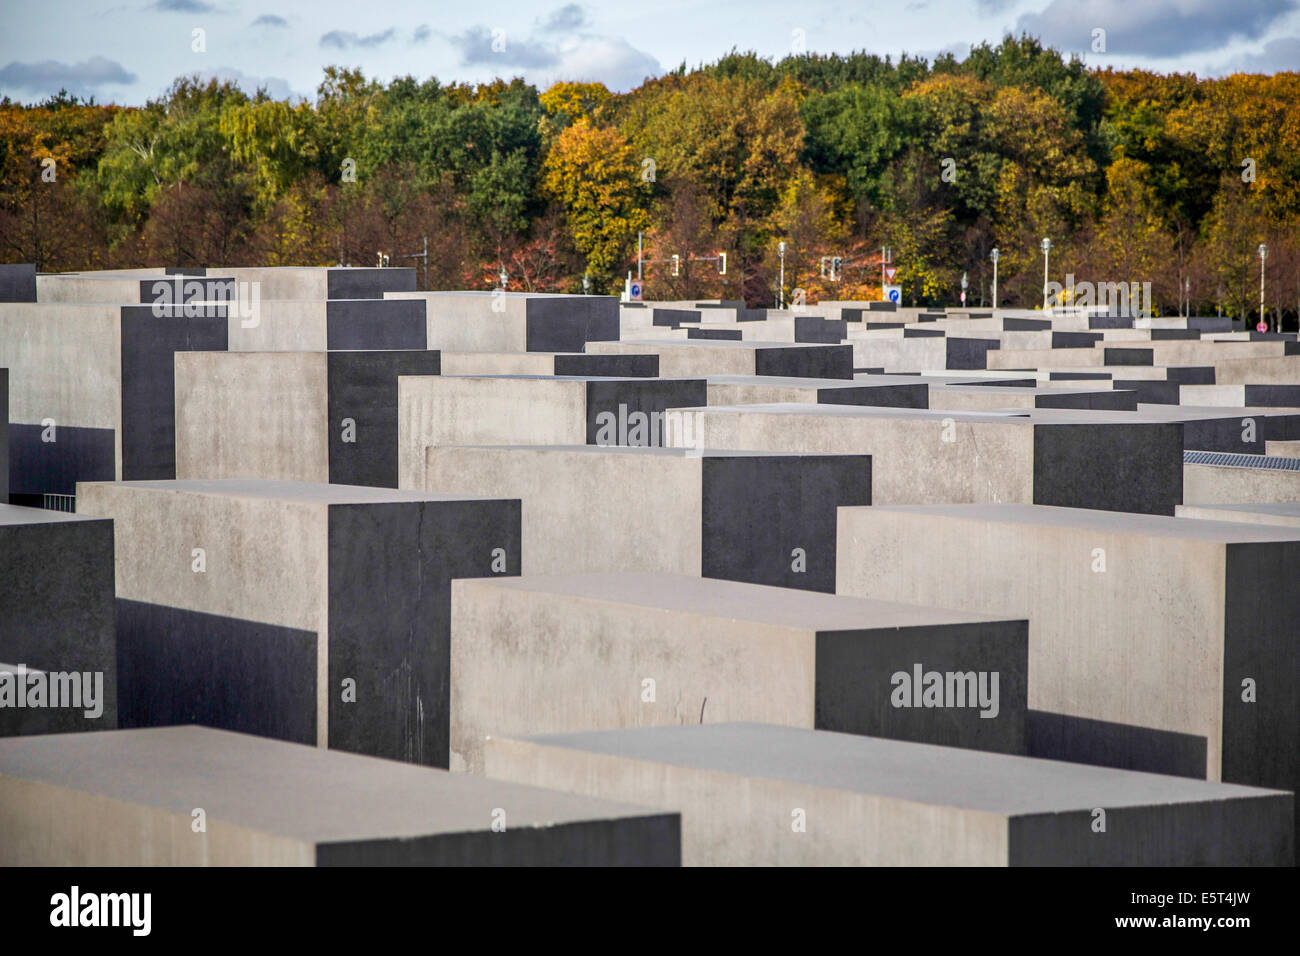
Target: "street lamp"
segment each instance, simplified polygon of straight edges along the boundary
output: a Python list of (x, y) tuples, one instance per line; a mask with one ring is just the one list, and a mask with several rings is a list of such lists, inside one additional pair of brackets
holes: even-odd
[(1051, 239), (1044, 237), (1041, 243), (1041, 247), (1044, 257), (1044, 274), (1043, 297), (1043, 308), (1045, 311), (1048, 307), (1048, 272), (1049, 254), (1052, 247)]
[[(1262, 242), (1258, 247), (1258, 253), (1261, 265), (1260, 268), (1260, 323), (1266, 323), (1265, 304), (1265, 261), (1267, 254), (1267, 246)], [(1280, 316), (1275, 331), (1280, 332)]]
[(995, 247), (990, 251), (990, 257), (993, 263), (992, 301), (992, 308), (996, 310), (998, 301), (997, 294), (997, 273), (998, 263), (1000, 256), (1000, 250)]
[(506, 289), (508, 280), (508, 275), (503, 265), (499, 274), (499, 278), (501, 283), (501, 288), (503, 291)]
[(786, 245), (785, 241), (780, 241), (778, 245), (778, 250), (780, 261), (780, 269), (778, 305), (778, 309), (784, 309), (784, 261), (786, 250)]
[(585, 272), (582, 281), (583, 294), (588, 296), (590, 285), (589, 273)]
[(963, 272), (961, 280), (961, 304), (964, 306), (966, 302), (968, 282), (967, 272)]

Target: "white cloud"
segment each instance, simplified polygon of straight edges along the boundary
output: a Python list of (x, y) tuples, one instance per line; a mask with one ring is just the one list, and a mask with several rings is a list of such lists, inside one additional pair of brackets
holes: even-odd
[(1275, 22), (1296, 8), (1298, 0), (1081, 0), (1053, 0), (1041, 13), (1028, 13), (1017, 18), (1015, 32), (1036, 35), (1045, 43), (1067, 53), (1091, 50), (1093, 28), (1106, 30), (1106, 53), (1113, 55), (1170, 58), (1203, 51), (1221, 50), (1237, 39), (1258, 40)]

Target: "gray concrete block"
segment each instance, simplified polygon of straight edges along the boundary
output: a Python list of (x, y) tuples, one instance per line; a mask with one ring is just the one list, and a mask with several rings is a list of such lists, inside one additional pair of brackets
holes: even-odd
[(79, 485), (79, 510), (114, 520), (116, 536), (117, 641), (122, 725), (130, 727), (194, 722), (411, 762), (447, 766), (450, 581), (456, 577), (519, 573), (519, 501), (418, 493), (356, 486), (269, 481), (213, 480)]
[(671, 408), (701, 406), (707, 403), (706, 381), (700, 379), (509, 376), (444, 376), (436, 378), (403, 377), (399, 383), (399, 488), (424, 488), (425, 450), (446, 445), (497, 444), (537, 444), (663, 445), (664, 413)]
[[(0, 866), (218, 866), (677, 865), (680, 859), (680, 825), (678, 815), (577, 796), (199, 727), (178, 727), (0, 740), (0, 848)], [(206, 829), (195, 833), (193, 823), (201, 809)]]
[(798, 402), (920, 408), (928, 407), (929, 386), (919, 381), (910, 382), (898, 377), (881, 377), (858, 376), (851, 382), (833, 379), (790, 378), (736, 375), (736, 376), (708, 376), (708, 404), (713, 405), (729, 405)]
[(605, 571), (652, 571), (713, 577), (777, 586), (831, 592), (834, 588), (836, 506), (871, 503), (871, 461), (867, 456), (805, 455), (627, 447), (559, 446), (460, 446), (429, 449), (425, 487), (445, 493), (472, 493), (522, 499), (524, 574)]
[(427, 304), (427, 347), (450, 351), (477, 352), (516, 352), (535, 351), (582, 352), (587, 342), (615, 340), (619, 337), (619, 305), (616, 297), (503, 292), (497, 291), (471, 291), (389, 293), (388, 298), (422, 298)]
[(1232, 504), (1244, 502), (1277, 503), (1300, 501), (1300, 469), (1295, 468), (1296, 459), (1221, 453), (1189, 453), (1183, 468), (1183, 503), (1190, 505)]
[(955, 411), (785, 403), (735, 406), (713, 406), (692, 412), (695, 440), (710, 448), (759, 449), (809, 454), (864, 453), (873, 456), (873, 502), (887, 504), (1018, 502), (1167, 514), (1182, 500), (1182, 424), (1131, 414), (1127, 420), (1110, 422), (1097, 417), (1127, 413), (1045, 409), (978, 413)]
[(1300, 572), (1300, 531), (1283, 527), (1020, 505), (843, 508), (840, 513), (837, 593), (945, 606), (1030, 620), (1030, 708), (1206, 738), (1206, 774), (1211, 779), (1296, 790), (1300, 785), (1300, 660), (1294, 652), (1294, 621), (1300, 617), (1300, 596), (1290, 584)]
[(118, 698), (113, 592), (114, 530), (112, 522), (54, 511), (0, 504), (0, 657), (0, 661), (12, 668), (21, 666), (49, 674), (78, 675), (63, 690), (76, 691), (82, 705), (87, 691), (97, 698), (99, 715), (87, 716), (87, 706), (75, 706), (61, 691), (57, 708), (52, 693), (46, 693), (41, 707), (20, 705), (16, 684), (6, 689), (0, 685), (0, 736), (23, 733), (110, 729), (117, 726)]
[(10, 495), (72, 494), (77, 481), (123, 478), (169, 478), (175, 475), (173, 358), (176, 352), (226, 349), (226, 315), (188, 317), (171, 311), (156, 316), (152, 307), (84, 304), (0, 303), (0, 366), (9, 368)]
[(0, 302), (37, 302), (36, 268), (34, 264), (0, 264)]
[[(636, 801), (681, 813), (684, 865), (889, 865), (1044, 866), (1289, 865), (1294, 853), (1294, 795), (1284, 792), (916, 743), (759, 724), (731, 723), (490, 739), (485, 768), (490, 778), (562, 789), (606, 799)], [(1104, 812), (1105, 832), (1096, 827)]]
[(179, 478), (260, 478), (299, 481), (316, 481), (395, 488), (398, 483), (398, 376), (440, 374), (440, 353), (417, 350), (232, 353), (197, 353), (180, 356), (176, 364), (176, 420), (177, 474)]
[(625, 573), (521, 577), (509, 581), (471, 580), (453, 582), (452, 667), (452, 765), (481, 772), (485, 736), (751, 720), (1014, 753), (1025, 752), (1026, 624), (962, 612), (675, 575)]
[(1178, 517), (1239, 523), (1251, 523), (1300, 528), (1300, 502), (1285, 502), (1237, 504), (1219, 503), (1209, 504), (1181, 505), (1175, 510)]
[(937, 385), (932, 390), (931, 407), (961, 410), (991, 410), (1029, 408), (1101, 409), (1136, 411), (1137, 395), (1131, 391), (1056, 386), (1052, 387), (1021, 387), (962, 384), (958, 385)]
[(658, 355), (590, 355), (581, 353), (534, 352), (442, 352), (442, 370), (444, 375), (511, 375), (601, 377), (623, 378), (630, 377), (657, 377), (659, 372)]
[(678, 341), (644, 339), (615, 342), (592, 342), (585, 350), (591, 354), (626, 354), (651, 353), (659, 355), (661, 376), (748, 375), (848, 379), (853, 378), (854, 358), (852, 346), (777, 342), (708, 340)]

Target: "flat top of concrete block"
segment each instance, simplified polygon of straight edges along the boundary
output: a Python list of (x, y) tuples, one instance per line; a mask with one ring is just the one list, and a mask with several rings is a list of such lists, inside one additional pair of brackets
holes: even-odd
[(735, 414), (788, 415), (811, 417), (924, 419), (929, 420), (958, 419), (965, 421), (999, 423), (1028, 423), (1031, 409), (1022, 409), (993, 411), (973, 410), (916, 409), (873, 406), (802, 403), (757, 403), (738, 405), (715, 405), (693, 409), (697, 414), (710, 415), (718, 413)]
[(443, 356), (452, 356), (467, 355), (476, 357), (513, 358), (536, 357), (540, 358), (554, 357), (560, 355), (573, 356), (587, 354), (582, 352), (533, 351), (527, 352), (512, 351), (464, 350), (444, 350), (439, 350)]
[(968, 373), (945, 375), (924, 372), (920, 374), (888, 373), (859, 373), (854, 374), (853, 383), (866, 384), (891, 384), (922, 383), (930, 385), (982, 385), (1006, 387), (1021, 387), (1008, 385), (1007, 383), (1023, 380), (1031, 375), (1012, 372), (1001, 372), (995, 376), (978, 373)]
[(108, 520), (103, 518), (45, 509), (5, 504), (0, 504), (0, 526), (29, 525)]
[(207, 818), (287, 837), (318, 843), (490, 830), (493, 807), (507, 808), (510, 827), (545, 826), (576, 821), (650, 815), (662, 812), (442, 770), (196, 726), (173, 727), (34, 736), (0, 739), (0, 776), (39, 782), (177, 813), (188, 820), (194, 807), (204, 808)]
[(486, 496), (459, 495), (363, 486), (265, 479), (186, 479), (182, 480), (155, 480), (79, 483), (79, 487), (87, 485), (109, 485), (134, 490), (219, 497), (269, 499), (308, 503), (337, 504), (392, 503), (398, 502), (487, 500)]
[(1034, 526), (1094, 530), (1105, 533), (1130, 534), (1139, 536), (1177, 538), (1222, 543), (1244, 543), (1300, 540), (1300, 530), (1285, 527), (1203, 520), (1179, 517), (1029, 504), (1008, 503), (1004, 504), (897, 505), (870, 506), (872, 512), (901, 512), (977, 522), (995, 522)]
[(844, 347), (835, 343), (802, 343), (754, 340), (690, 339), (680, 340), (656, 339), (645, 340), (624, 339), (618, 344), (644, 346), (648, 348), (732, 349), (780, 348), (785, 349), (828, 348)]
[(1190, 406), (1138, 403), (1135, 411), (1102, 409), (1094, 410), (1050, 408), (1024, 409), (1027, 414), (1040, 423), (1110, 423), (1119, 424), (1180, 423), (1211, 420), (1230, 420), (1239, 422), (1244, 417), (1267, 417), (1297, 413), (1295, 409), (1272, 407)]
[(1113, 395), (1115, 390), (1108, 388), (1098, 388), (1095, 382), (1080, 381), (1048, 384), (1044, 383), (1036, 386), (1024, 386), (946, 383), (933, 386), (937, 392), (959, 394), (985, 394), (1007, 396), (1021, 396), (1060, 395), (1064, 393), (1075, 394), (1081, 393)]
[(855, 375), (852, 380), (842, 379), (826, 379), (802, 377), (765, 376), (751, 375), (705, 375), (708, 384), (752, 386), (794, 387), (844, 389), (870, 387), (893, 387), (901, 385), (917, 385), (926, 384), (917, 379), (908, 380), (901, 376), (895, 377)]
[(416, 295), (429, 298), (450, 297), (502, 297), (510, 299), (572, 300), (585, 301), (595, 301), (615, 299), (615, 296), (526, 292), (515, 292), (507, 291), (503, 293), (499, 290), (444, 290), (404, 292), (403, 295)]
[(1208, 503), (1178, 506), (1178, 513), (1182, 514), (1182, 510), (1195, 511), (1205, 510), (1232, 513), (1242, 513), (1258, 515), (1273, 515), (1281, 517), (1300, 517), (1300, 502), (1282, 502), (1280, 503), (1250, 503), (1236, 504)]
[[(522, 380), (560, 382), (617, 382), (643, 385), (649, 382), (674, 382), (679, 383), (704, 381), (702, 378), (677, 378), (622, 376), (550, 375), (538, 374), (497, 374), (463, 373), (464, 374), (420, 375), (404, 375), (399, 378), (458, 380), (470, 379), (481, 380)], [(538, 353), (515, 353), (519, 354), (540, 354)]]
[(556, 575), (533, 575), (511, 578), (483, 579), (475, 583), (487, 587), (504, 587), (512, 590), (559, 595), (709, 617), (745, 621), (809, 631), (867, 630), (997, 621), (1007, 619), (970, 612), (707, 578), (651, 572), (627, 572)]
[(778, 458), (793, 459), (859, 457), (868, 458), (866, 454), (850, 452), (840, 453), (804, 453), (773, 450), (700, 449), (680, 447), (612, 445), (446, 445), (442, 446), (429, 446), (429, 452), (436, 454), (440, 449), (461, 448), (509, 453), (567, 454), (605, 454), (675, 458)]
[(536, 736), (528, 742), (638, 760), (900, 799), (920, 803), (1008, 815), (1090, 810), (1095, 807), (1143, 806), (1283, 795), (1281, 791), (958, 748), (764, 724), (734, 723), (672, 726)]

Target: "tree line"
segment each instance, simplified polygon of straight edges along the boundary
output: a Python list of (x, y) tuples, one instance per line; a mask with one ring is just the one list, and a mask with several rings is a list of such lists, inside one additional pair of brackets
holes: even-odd
[(965, 59), (803, 54), (774, 61), (736, 50), (707, 66), (679, 68), (621, 95), (595, 83), (560, 83), (542, 92), (519, 78), (471, 86), (403, 77), (384, 84), (353, 69), (328, 67), (312, 101), (283, 101), (214, 80), (180, 77), (163, 96), (138, 108), (94, 104), (63, 93), (33, 106), (0, 101), (0, 247), (6, 260), (36, 262), (42, 272), (166, 265), (375, 265), (416, 265), (422, 288), (491, 288), (505, 275), (514, 290), (615, 293), (635, 265), (638, 233), (643, 236), (647, 298), (738, 298), (759, 306), (803, 291), (808, 301), (880, 297), (880, 248), (889, 246), (905, 302), (953, 305), (965, 273), (970, 305), (992, 304), (992, 249), (998, 248), (998, 305), (1033, 307), (1043, 298), (1042, 237), (1050, 237), (1053, 280), (1150, 283), (1158, 312), (1258, 316), (1259, 244), (1264, 243), (1270, 319), (1300, 313), (1300, 73), (1213, 78), (1093, 69), (1024, 35), (975, 47)]

